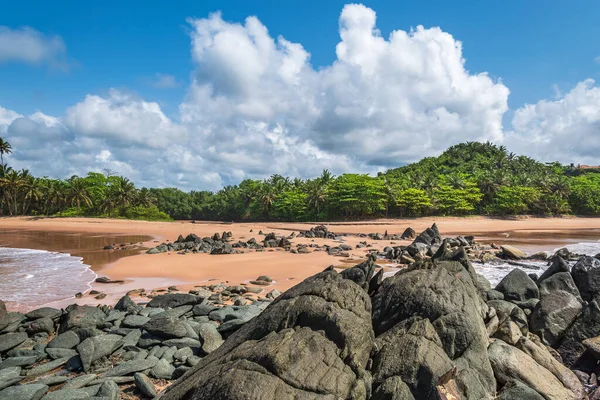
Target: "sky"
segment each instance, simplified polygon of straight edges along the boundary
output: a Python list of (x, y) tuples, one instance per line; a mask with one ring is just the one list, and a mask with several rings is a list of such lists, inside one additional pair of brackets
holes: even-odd
[(259, 179), (276, 174), (305, 178), (317, 176), (324, 167), (337, 174), (344, 172), (373, 173), (439, 154), (449, 146), (466, 141), (492, 141), (516, 153), (547, 161), (600, 165), (600, 85), (600, 1), (524, 1), (487, 2), (408, 1), (366, 1), (360, 4), (337, 1), (206, 1), (182, 2), (115, 2), (12, 2), (3, 6), (0, 18), (0, 135), (14, 146), (7, 162), (16, 169), (27, 168), (34, 174), (61, 178), (109, 169), (129, 177), (139, 186), (216, 190), (247, 178)]

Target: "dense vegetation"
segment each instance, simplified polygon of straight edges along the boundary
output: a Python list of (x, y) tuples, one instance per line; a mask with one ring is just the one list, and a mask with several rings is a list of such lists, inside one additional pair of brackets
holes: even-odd
[[(438, 157), (429, 157), (415, 163), (381, 173), (374, 177), (363, 174), (343, 174), (336, 177), (326, 170), (317, 179), (289, 179), (276, 174), (265, 180), (244, 180), (239, 185), (227, 186), (217, 192), (199, 191), (184, 192), (176, 188), (154, 189), (138, 189), (126, 178), (106, 173), (91, 172), (85, 177), (74, 176), (65, 180), (32, 177), (27, 170), (16, 171), (7, 166), (1, 157), (0, 180), (1, 212), (5, 215), (76, 215), (152, 219), (246, 220), (310, 221), (384, 217), (411, 217), (431, 215), (466, 215), (470, 214), (509, 215), (522, 214), (555, 215), (559, 214), (600, 215), (600, 174), (598, 169), (585, 169), (553, 163), (540, 163), (528, 157), (514, 155), (501, 146), (488, 143), (471, 142), (453, 146)], [(0, 139), (0, 156), (11, 153), (10, 144)]]

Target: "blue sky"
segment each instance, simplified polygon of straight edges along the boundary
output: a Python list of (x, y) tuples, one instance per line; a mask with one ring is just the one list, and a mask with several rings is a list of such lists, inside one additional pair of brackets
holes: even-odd
[[(57, 37), (65, 47), (39, 62), (30, 62), (19, 56), (3, 56), (0, 41), (0, 107), (25, 117), (38, 111), (52, 118), (56, 132), (43, 135), (57, 135), (75, 144), (92, 137), (111, 154), (98, 159), (127, 165), (133, 177), (148, 184), (190, 186), (190, 167), (180, 165), (145, 176), (134, 160), (122, 155), (120, 160), (112, 147), (122, 138), (108, 127), (94, 130), (106, 118), (91, 114), (82, 106), (80, 115), (98, 120), (82, 120), (68, 110), (90, 96), (110, 101), (110, 111), (127, 103), (143, 110), (150, 103), (158, 103), (157, 120), (165, 116), (181, 139), (209, 135), (205, 131), (194, 133), (200, 121), (207, 123), (207, 115), (183, 115), (182, 104), (190, 105), (190, 94), (195, 84), (212, 86), (211, 102), (217, 100), (220, 59), (196, 54), (191, 46), (197, 27), (188, 21), (205, 21), (210, 13), (219, 11), (227, 27), (215, 29), (222, 32), (244, 22), (248, 16), (256, 16), (275, 43), (280, 35), (290, 42), (300, 44), (309, 55), (309, 76), (303, 83), (314, 81), (314, 74), (331, 68), (340, 61), (335, 49), (341, 39), (339, 20), (345, 1), (199, 1), (175, 2), (129, 1), (78, 2), (12, 2), (3, 6), (0, 24), (5, 32), (18, 32), (27, 26), (47, 40)], [(457, 115), (464, 127), (477, 126), (484, 134), (473, 133), (456, 140), (480, 140), (484, 138), (509, 144), (519, 151), (529, 149), (527, 141), (534, 136), (539, 144), (562, 137), (565, 132), (551, 131), (546, 139), (534, 124), (541, 119), (551, 119), (558, 109), (578, 115), (577, 129), (595, 133), (599, 123), (580, 107), (580, 97), (591, 101), (590, 107), (596, 107), (598, 85), (585, 79), (600, 81), (600, 23), (600, 1), (565, 1), (450, 2), (364, 1), (366, 8), (376, 12), (376, 27), (386, 41), (393, 30), (409, 31), (421, 24), (426, 29), (437, 27), (462, 43), (462, 57), (467, 60), (460, 74), (472, 77), (487, 71), (494, 91), (506, 88), (511, 94), (497, 92), (488, 109), (475, 109), (488, 99), (466, 98), (455, 104), (456, 96), (449, 94), (446, 102), (430, 97), (403, 96), (403, 91), (416, 85), (397, 86), (397, 97), (426, 114), (439, 107)], [(333, 117), (324, 122), (323, 111), (337, 108), (329, 103), (314, 114), (320, 116), (308, 127), (291, 123), (299, 116), (288, 111), (249, 116), (246, 111), (226, 121), (209, 121), (217, 130), (209, 141), (229, 127), (242, 125), (281, 126), (286, 145), (304, 143), (309, 153), (340, 168), (353, 164), (357, 170), (368, 172), (420, 158), (398, 152), (382, 161), (370, 154), (358, 154), (352, 146), (328, 143), (323, 137), (341, 129), (347, 142), (366, 135), (358, 120), (350, 130)], [(225, 172), (217, 168), (203, 185), (216, 186), (248, 177), (268, 175), (268, 161), (263, 165), (250, 162)], [(399, 126), (411, 126), (411, 120), (387, 121), (388, 113), (374, 120), (381, 124), (374, 137), (405, 138)], [(82, 165), (77, 165), (75, 154), (60, 154), (65, 164), (53, 174), (81, 171)], [(197, 164), (227, 162), (227, 157), (215, 158), (214, 154), (190, 154)], [(37, 168), (32, 155), (15, 153), (14, 160), (18, 166)], [(423, 75), (416, 81), (421, 86), (444, 85), (445, 78)], [(277, 171), (308, 176), (315, 171), (281, 165)], [(591, 152), (574, 149), (572, 158), (594, 162)], [(420, 155), (436, 154), (440, 148), (419, 146)], [(195, 99), (198, 110), (209, 109), (208, 100)], [(18, 126), (3, 128), (9, 137), (19, 134)], [(449, 53), (447, 48), (432, 56), (438, 63)], [(373, 96), (365, 80), (365, 88), (357, 89), (360, 96)], [(454, 130), (437, 127), (445, 138), (454, 135)], [(382, 102), (360, 105), (361, 110), (378, 108)], [(273, 146), (278, 146), (272, 132), (264, 135)], [(257, 86), (264, 87), (270, 80), (262, 74)], [(389, 73), (399, 76), (407, 71), (390, 67)], [(480, 121), (476, 113), (489, 113), (489, 120)], [(213, 149), (213, 153), (235, 153), (230, 149)], [(246, 105), (256, 106), (258, 101), (254, 96)], [(203, 82), (198, 82), (200, 71), (205, 71)], [(157, 77), (170, 76), (160, 84)], [(592, 124), (581, 128), (582, 120)], [(431, 37), (429, 44), (436, 43), (437, 38)], [(256, 155), (248, 155), (249, 160), (256, 160)], [(132, 144), (119, 141), (118, 146)], [(498, 117), (502, 127), (495, 126)]]

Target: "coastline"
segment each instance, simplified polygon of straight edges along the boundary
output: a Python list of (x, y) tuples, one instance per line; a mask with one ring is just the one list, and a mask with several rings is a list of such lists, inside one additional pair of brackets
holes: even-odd
[[(117, 253), (117, 259), (111, 262), (97, 262), (87, 263), (96, 274), (116, 280), (125, 280), (124, 284), (106, 284), (91, 282), (91, 289), (107, 294), (105, 298), (98, 300), (86, 294), (80, 299), (71, 298), (51, 304), (56, 308), (73, 303), (82, 304), (110, 304), (131, 290), (144, 288), (148, 294), (153, 290), (174, 286), (186, 291), (197, 285), (213, 283), (243, 284), (262, 275), (269, 275), (275, 282), (266, 289), (286, 290), (307, 277), (321, 271), (330, 265), (337, 267), (351, 266), (355, 262), (365, 258), (368, 249), (352, 249), (349, 258), (331, 256), (324, 252), (313, 252), (309, 254), (291, 254), (282, 250), (268, 249), (261, 253), (249, 252), (244, 254), (224, 255), (192, 254), (180, 255), (175, 252), (151, 255), (137, 249), (135, 254), (118, 254), (118, 250), (105, 250), (95, 249), (102, 254)], [(419, 232), (436, 222), (443, 236), (475, 235), (477, 241), (514, 245), (531, 254), (538, 251), (547, 250), (580, 241), (597, 241), (600, 237), (600, 218), (526, 218), (511, 220), (482, 217), (430, 217), (415, 219), (363, 221), (354, 223), (343, 222), (325, 223), (334, 232), (339, 234), (380, 233), (400, 234), (409, 226)], [(0, 232), (5, 230), (57, 233), (76, 236), (89, 235), (96, 237), (108, 237), (145, 236), (151, 238), (140, 245), (148, 248), (167, 240), (173, 241), (181, 234), (194, 233), (201, 237), (212, 236), (215, 232), (232, 231), (233, 241), (246, 240), (255, 237), (258, 241), (262, 239), (258, 231), (286, 234), (312, 228), (317, 223), (241, 223), (197, 222), (193, 224), (189, 221), (157, 222), (80, 218), (16, 218), (0, 218)], [(358, 242), (366, 240), (377, 249), (390, 245), (391, 241), (377, 241), (349, 235), (343, 240), (354, 248)], [(311, 243), (334, 245), (336, 241), (324, 239), (294, 238), (293, 243)], [(406, 245), (411, 241), (395, 241), (395, 245)]]

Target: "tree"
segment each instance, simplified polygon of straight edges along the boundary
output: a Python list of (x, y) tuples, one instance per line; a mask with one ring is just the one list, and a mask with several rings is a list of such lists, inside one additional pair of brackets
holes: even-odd
[(0, 163), (2, 167), (3, 170), (5, 166), (3, 156), (6, 154), (11, 154), (12, 152), (12, 146), (6, 141), (1, 137), (0, 138)]
[(23, 184), (23, 180), (21, 174), (11, 168), (8, 169), (4, 171), (2, 178), (0, 178), (0, 187), (2, 187), (3, 191), (4, 198), (7, 205), (8, 209), (10, 215), (18, 215), (18, 200), (19, 192)]
[(77, 177), (73, 177), (70, 181), (70, 186), (69, 190), (68, 199), (72, 205), (76, 205), (77, 209), (77, 215), (80, 216), (81, 214), (81, 205), (83, 204), (84, 206), (91, 207), (92, 205), (92, 201), (89, 193), (82, 178)]
[(401, 211), (401, 216), (418, 216), (422, 215), (432, 208), (431, 200), (423, 189), (408, 188), (399, 191), (396, 198), (397, 204)]

